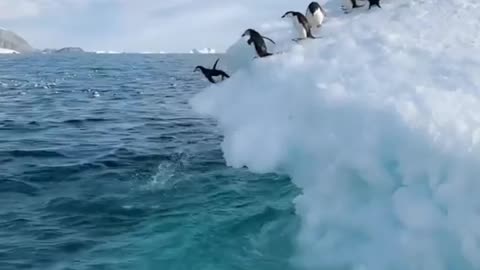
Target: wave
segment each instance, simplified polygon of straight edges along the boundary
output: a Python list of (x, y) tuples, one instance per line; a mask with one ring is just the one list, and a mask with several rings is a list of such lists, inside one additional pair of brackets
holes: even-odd
[(27, 157), (40, 158), (65, 158), (66, 156), (61, 153), (57, 151), (45, 150), (13, 150), (11, 151), (0, 151), (0, 155), (3, 156), (7, 156), (17, 158)]
[(26, 182), (13, 180), (5, 179), (0, 179), (0, 193), (18, 193), (30, 196), (35, 196), (38, 194), (39, 188), (33, 185)]
[(68, 124), (72, 124), (76, 125), (83, 124), (91, 122), (95, 123), (100, 122), (104, 122), (109, 121), (112, 119), (98, 118), (86, 118), (84, 119), (70, 119), (63, 121), (63, 123)]
[(476, 75), (480, 70), (478, 15), (480, 8), (474, 0), (455, 0), (440, 4), (432, 0), (385, 1), (382, 9), (346, 14), (339, 12), (339, 1), (329, 1), (326, 6), (330, 16), (320, 32), (322, 39), (295, 44), (290, 41), (292, 33), (284, 23), (275, 21), (258, 28), (261, 33), (278, 41), (278, 46), (270, 49), (282, 53), (269, 58), (252, 60), (252, 49), (241, 39), (227, 50), (225, 66), (233, 75), (229, 80), (206, 89), (192, 98), (191, 105), (199, 114), (216, 119), (223, 133), (222, 151), (228, 165), (238, 168), (245, 166), (257, 173), (273, 172), (288, 175), (303, 192), (295, 200), (295, 210), (301, 221), (292, 263), (304, 269), (480, 269), (479, 225), (480, 185), (476, 178), (480, 175), (480, 82)]

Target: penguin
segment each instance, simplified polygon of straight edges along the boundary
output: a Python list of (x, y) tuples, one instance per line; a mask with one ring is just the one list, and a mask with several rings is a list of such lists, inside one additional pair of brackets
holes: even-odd
[(365, 5), (361, 5), (357, 4), (357, 0), (344, 0), (343, 3), (342, 8), (344, 12), (345, 13), (349, 13), (352, 9), (357, 8), (363, 7)]
[(311, 2), (308, 6), (306, 11), (306, 15), (305, 15), (312, 29), (313, 27), (320, 28), (326, 16), (326, 12), (324, 10), (318, 2)]
[(293, 23), (300, 36), (301, 37), (293, 40), (295, 41), (302, 40), (308, 38), (312, 39), (316, 39), (317, 38), (313, 36), (311, 32), (311, 27), (307, 19), (302, 13), (294, 11), (287, 11), (282, 17), (282, 18), (286, 18), (287, 17), (292, 18)]
[(242, 37), (249, 36), (249, 38), (247, 41), (248, 45), (250, 45), (253, 43), (257, 54), (259, 58), (270, 56), (274, 54), (268, 52), (267, 49), (264, 39), (266, 39), (275, 44), (275, 42), (271, 39), (267, 37), (263, 36), (255, 30), (253, 29), (247, 29), (242, 35)]
[(217, 59), (212, 69), (208, 69), (202, 66), (197, 66), (194, 70), (194, 72), (201, 71), (203, 74), (208, 80), (210, 82), (214, 84), (224, 80), (226, 78), (231, 78), (228, 74), (221, 70), (218, 70), (216, 67), (220, 59)]
[(373, 7), (371, 6), (376, 6), (380, 8), (381, 8), (380, 1), (381, 0), (369, 0), (369, 10)]

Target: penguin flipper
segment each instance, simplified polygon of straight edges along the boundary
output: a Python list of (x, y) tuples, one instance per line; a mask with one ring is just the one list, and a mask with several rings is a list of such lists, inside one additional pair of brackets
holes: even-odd
[(273, 43), (274, 44), (276, 44), (273, 40), (267, 37), (263, 36), (262, 37), (262, 38), (266, 39)]
[(327, 14), (325, 10), (320, 6), (320, 10), (326, 18)]
[(216, 70), (216, 67), (220, 59), (221, 58), (218, 58), (215, 63), (213, 67), (213, 70)]

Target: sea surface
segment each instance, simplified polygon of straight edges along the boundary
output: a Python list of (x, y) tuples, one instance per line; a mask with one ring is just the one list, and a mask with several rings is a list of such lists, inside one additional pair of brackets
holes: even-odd
[(245, 169), (231, 169), (225, 163), (221, 149), (222, 137), (214, 122), (193, 113), (188, 100), (208, 85), (205, 79), (192, 71), (197, 64), (211, 65), (217, 56), (193, 55), (86, 55), (22, 55), (0, 56), (0, 270), (20, 269), (137, 270), (148, 269), (171, 270), (192, 269), (204, 270), (229, 269), (291, 269), (290, 260), (295, 251), (295, 237), (299, 222), (292, 202), (299, 192), (287, 177), (270, 174), (259, 175), (250, 173)]

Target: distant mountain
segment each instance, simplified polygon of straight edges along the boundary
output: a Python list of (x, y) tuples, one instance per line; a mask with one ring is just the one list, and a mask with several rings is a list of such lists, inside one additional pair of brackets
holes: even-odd
[(41, 53), (46, 54), (54, 53), (58, 50), (54, 49), (49, 48), (41, 50)]
[(82, 53), (86, 52), (81, 48), (77, 47), (66, 47), (55, 51), (55, 53)]
[(45, 54), (62, 53), (85, 53), (85, 52), (82, 48), (76, 47), (64, 47), (66, 48), (56, 49), (52, 49), (50, 48), (42, 50), (41, 52)]
[(0, 28), (0, 48), (12, 50), (21, 53), (26, 53), (33, 52), (34, 50), (28, 42), (24, 39), (15, 33), (14, 32), (3, 29)]

